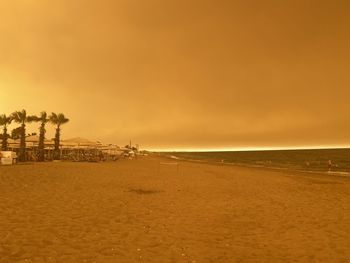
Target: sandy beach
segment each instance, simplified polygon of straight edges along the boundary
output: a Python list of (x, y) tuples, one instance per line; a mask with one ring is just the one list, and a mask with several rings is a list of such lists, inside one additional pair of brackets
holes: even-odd
[(198, 262), (344, 262), (350, 259), (350, 178), (323, 175), (298, 173), (187, 162), (180, 162), (179, 169), (174, 165), (159, 164), (173, 161), (152, 157), (143, 157), (133, 160), (124, 159), (108, 163), (80, 163), (64, 162), (21, 165), (0, 168), (0, 262)]

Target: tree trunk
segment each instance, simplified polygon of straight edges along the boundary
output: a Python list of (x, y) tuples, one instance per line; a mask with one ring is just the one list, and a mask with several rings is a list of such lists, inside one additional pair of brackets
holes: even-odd
[(40, 128), (39, 143), (38, 147), (39, 153), (38, 160), (41, 161), (45, 161), (45, 145), (44, 145), (46, 129), (45, 131), (45, 125), (46, 124), (42, 123)]
[(7, 131), (7, 127), (5, 124), (3, 131), (2, 145), (2, 149), (3, 151), (7, 151), (8, 147), (8, 138)]
[(56, 129), (55, 140), (55, 144), (54, 159), (56, 160), (60, 160), (60, 129), (59, 125)]
[(26, 136), (25, 132), (26, 132), (25, 128), (25, 124), (22, 124), (21, 127), (21, 132), (20, 145), (20, 149), (19, 160), (25, 162), (26, 160), (26, 147), (25, 134)]

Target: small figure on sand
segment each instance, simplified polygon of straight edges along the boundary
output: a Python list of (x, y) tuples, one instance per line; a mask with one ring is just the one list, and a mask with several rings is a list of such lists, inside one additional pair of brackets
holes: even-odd
[(332, 161), (330, 160), (328, 160), (328, 171), (330, 172), (333, 165), (332, 166)]

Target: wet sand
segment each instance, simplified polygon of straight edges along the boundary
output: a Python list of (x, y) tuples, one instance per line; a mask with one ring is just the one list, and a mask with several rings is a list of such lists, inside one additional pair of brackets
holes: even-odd
[(146, 157), (133, 160), (121, 160), (110, 163), (52, 163), (21, 165), (0, 168), (0, 262), (288, 262), (292, 261), (307, 262), (347, 262), (350, 258), (350, 179), (341, 177), (274, 171), (259, 169), (185, 162), (180, 162), (179, 171), (175, 165), (164, 165), (159, 162), (175, 162), (151, 157)]

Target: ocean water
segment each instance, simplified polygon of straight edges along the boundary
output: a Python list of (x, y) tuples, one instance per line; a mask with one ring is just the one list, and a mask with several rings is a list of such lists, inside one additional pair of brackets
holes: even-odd
[[(176, 159), (181, 159), (190, 160), (211, 162), (232, 164), (248, 166), (274, 168), (296, 170), (315, 172), (323, 172), (350, 175), (350, 149), (314, 149), (310, 150), (282, 150), (260, 151), (249, 151), (199, 152), (171, 152), (163, 153), (167, 156)], [(329, 164), (329, 159), (331, 162), (331, 167)]]

